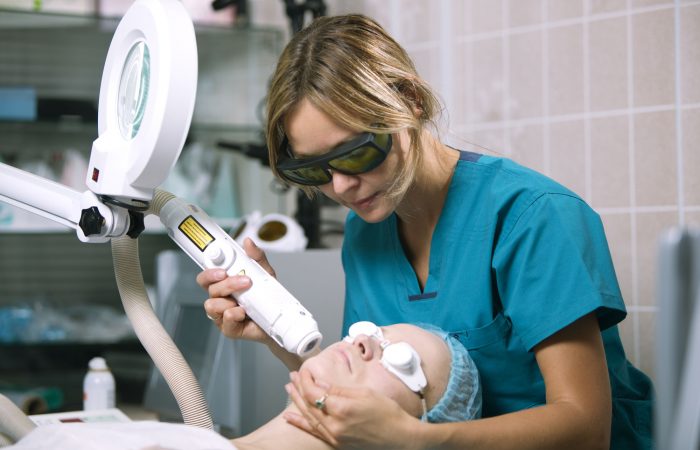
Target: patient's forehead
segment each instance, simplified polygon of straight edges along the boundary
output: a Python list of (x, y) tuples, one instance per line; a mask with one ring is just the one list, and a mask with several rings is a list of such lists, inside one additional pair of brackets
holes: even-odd
[(415, 340), (420, 340), (429, 336), (436, 336), (432, 333), (420, 327), (409, 324), (402, 323), (400, 324), (396, 324), (380, 327), (382, 330), (384, 335), (388, 340), (392, 337), (399, 338), (404, 341)]
[(429, 363), (444, 364), (444, 357), (449, 355), (449, 351), (443, 340), (435, 334), (417, 326), (408, 324), (396, 324), (393, 325), (381, 327), (384, 337), (388, 340), (394, 342), (402, 341), (411, 345), (418, 353), (427, 367)]

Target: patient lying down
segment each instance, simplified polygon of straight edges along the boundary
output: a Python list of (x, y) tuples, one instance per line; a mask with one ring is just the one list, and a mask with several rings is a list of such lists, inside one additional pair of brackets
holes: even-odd
[[(480, 417), (481, 393), (475, 365), (462, 345), (448, 334), (436, 329), (429, 330), (406, 324), (377, 327), (368, 322), (360, 322), (349, 329), (351, 336), (328, 347), (303, 363), (315, 379), (332, 380), (334, 386), (353, 388), (366, 387), (391, 398), (404, 410), (415, 417), (432, 422), (462, 421)], [(38, 427), (10, 449), (68, 448), (133, 449), (239, 449), (331, 449), (327, 443), (285, 421), (282, 413), (297, 410), (291, 403), (281, 414), (248, 435), (228, 441), (211, 431), (188, 426), (153, 422), (141, 422), (85, 426), (81, 424)], [(421, 362), (413, 371), (397, 370), (402, 360), (410, 359), (414, 350)], [(326, 398), (327, 402), (332, 405), (332, 399)], [(321, 402), (320, 407), (326, 407), (325, 402)]]

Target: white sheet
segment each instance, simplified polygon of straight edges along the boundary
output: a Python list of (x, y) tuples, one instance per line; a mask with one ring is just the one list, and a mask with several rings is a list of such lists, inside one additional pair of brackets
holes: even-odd
[(4, 449), (19, 450), (174, 450), (235, 450), (235, 446), (228, 440), (213, 431), (191, 426), (151, 421), (138, 421), (125, 423), (78, 423), (51, 425), (44, 425), (36, 428), (17, 443)]

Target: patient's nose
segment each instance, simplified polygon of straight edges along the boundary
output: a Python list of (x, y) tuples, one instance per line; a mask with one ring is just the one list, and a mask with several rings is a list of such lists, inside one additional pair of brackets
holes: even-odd
[(362, 359), (367, 361), (372, 359), (376, 353), (375, 340), (365, 335), (358, 335), (355, 339), (352, 345), (358, 349), (362, 358)]

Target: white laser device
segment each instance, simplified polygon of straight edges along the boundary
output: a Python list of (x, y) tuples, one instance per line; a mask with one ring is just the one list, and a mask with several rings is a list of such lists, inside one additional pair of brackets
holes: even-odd
[(244, 249), (226, 233), (201, 209), (174, 197), (161, 208), (160, 220), (166, 227), (171, 238), (202, 268), (225, 268), (228, 275), (244, 274), (250, 277), (253, 283), (251, 288), (236, 298), (238, 302), (252, 319), (281, 346), (290, 352), (305, 356), (317, 348), (321, 340), (321, 335), (311, 314), (273, 277), (256, 262), (246, 255)]

